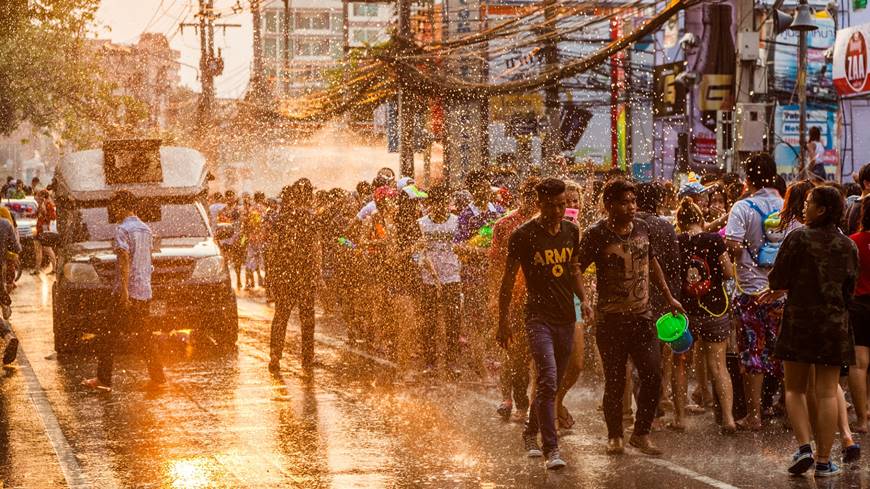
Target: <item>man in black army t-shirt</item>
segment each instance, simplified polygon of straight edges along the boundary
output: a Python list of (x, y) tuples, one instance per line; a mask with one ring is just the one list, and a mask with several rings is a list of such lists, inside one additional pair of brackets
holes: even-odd
[[(537, 383), (523, 439), (529, 457), (547, 456), (547, 469), (559, 469), (567, 465), (560, 457), (557, 438), (555, 398), (557, 389), (571, 353), (574, 334), (575, 314), (573, 297), (575, 292), (582, 302), (584, 318), (591, 318), (592, 312), (586, 299), (577, 262), (579, 241), (579, 231), (575, 224), (563, 220), (566, 206), (565, 182), (549, 177), (536, 186), (539, 215), (518, 228), (509, 238), (507, 262), (500, 289), (498, 341), (504, 347), (510, 340), (509, 312), (516, 273), (521, 266), (527, 285), (528, 295), (526, 305), (525, 320), (530, 350), (537, 370)], [(537, 443), (538, 431), (542, 436), (543, 454)]]

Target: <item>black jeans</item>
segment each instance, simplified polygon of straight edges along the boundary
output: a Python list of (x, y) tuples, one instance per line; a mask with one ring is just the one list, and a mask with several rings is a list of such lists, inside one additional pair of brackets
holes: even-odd
[(438, 358), (436, 342), (438, 335), (438, 327), (439, 319), (443, 319), (446, 339), (446, 346), (445, 355), (448, 365), (452, 364), (457, 361), (461, 326), (461, 283), (443, 284), (439, 295), (436, 285), (423, 285), (421, 297), (422, 328), (421, 332), (424, 358), (428, 366), (436, 367)]
[(660, 347), (652, 320), (646, 315), (620, 314), (603, 314), (597, 319), (596, 330), (596, 339), (603, 366), (605, 381), (603, 408), (608, 431), (608, 438), (623, 438), (623, 394), (626, 382), (626, 366), (629, 356), (638, 372), (640, 388), (637, 399), (637, 409), (634, 434), (640, 436), (649, 435), (660, 398), (661, 384), (661, 368)]
[(271, 327), (270, 350), (270, 363), (275, 364), (279, 363), (282, 358), (287, 326), (291, 313), (298, 306), (301, 326), (302, 360), (303, 365), (308, 365), (313, 361), (314, 345), (315, 313), (315, 296), (313, 287), (302, 287), (291, 290), (279, 287), (274, 290), (275, 312)]
[(147, 320), (150, 313), (150, 301), (130, 299), (127, 306), (123, 307), (115, 302), (108, 310), (99, 328), (95, 344), (98, 362), (97, 371), (97, 378), (103, 385), (111, 386), (112, 379), (114, 355), (119, 345), (119, 341), (122, 334), (131, 336), (134, 347), (138, 352), (144, 354), (149, 374), (152, 381), (161, 383), (165, 381), (162, 364), (156, 350), (156, 343), (153, 339)]
[(556, 409), (555, 402), (557, 390), (565, 371), (572, 351), (575, 326), (574, 322), (559, 324), (535, 318), (527, 318), (526, 327), (530, 352), (535, 364), (537, 375), (535, 393), (531, 406), (525, 431), (525, 435), (535, 435), (540, 431), (543, 451), (546, 455), (558, 447), (558, 438), (556, 424)]

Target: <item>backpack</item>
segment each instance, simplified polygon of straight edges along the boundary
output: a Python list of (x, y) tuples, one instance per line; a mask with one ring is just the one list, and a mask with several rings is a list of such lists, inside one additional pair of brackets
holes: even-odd
[(771, 268), (774, 264), (781, 244), (785, 237), (786, 231), (780, 229), (780, 210), (776, 209), (770, 212), (765, 214), (756, 203), (746, 198), (745, 202), (761, 217), (762, 237), (764, 241), (754, 255), (748, 243), (744, 241), (747, 250), (751, 258), (759, 268)]
[(709, 293), (712, 286), (711, 273), (711, 269), (705, 258), (696, 254), (693, 254), (686, 258), (684, 263), (685, 269), (683, 277), (683, 285), (682, 290), (685, 295), (698, 298), (702, 297)]

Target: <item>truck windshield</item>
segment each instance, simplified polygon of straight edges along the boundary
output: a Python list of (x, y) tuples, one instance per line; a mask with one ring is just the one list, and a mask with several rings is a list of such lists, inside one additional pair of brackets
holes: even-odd
[[(194, 204), (165, 204), (160, 206), (160, 213), (149, 212), (144, 221), (150, 226), (155, 238), (207, 237), (209, 234), (207, 226), (198, 207)], [(69, 229), (73, 242), (96, 241), (110, 241), (114, 239), (117, 224), (110, 223), (108, 210), (104, 207), (78, 209), (71, 214)]]

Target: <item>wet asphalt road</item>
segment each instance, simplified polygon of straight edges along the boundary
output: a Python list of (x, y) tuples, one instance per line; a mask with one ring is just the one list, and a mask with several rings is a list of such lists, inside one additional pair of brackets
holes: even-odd
[(599, 411), (600, 387), (582, 379), (565, 402), (577, 420), (575, 428), (563, 434), (560, 445), (569, 467), (557, 473), (545, 471), (540, 460), (525, 459), (520, 442), (521, 424), (501, 421), (493, 412), (499, 398), (495, 387), (484, 382), (423, 379), (387, 361), (344, 346), (340, 324), (319, 316), (316, 369), (308, 376), (297, 362), (298, 339), (295, 317), (288, 334), (288, 351), (280, 378), (267, 374), (270, 309), (260, 297), (240, 296), (241, 330), (237, 353), (221, 354), (174, 339), (165, 358), (169, 387), (158, 393), (142, 388), (147, 378), (144, 362), (136, 356), (122, 355), (116, 360), (115, 390), (110, 394), (95, 394), (80, 388), (79, 381), (94, 374), (94, 360), (88, 355), (56, 358), (52, 345), (50, 276), (24, 277), (14, 295), (13, 326), (23, 345), (19, 359), (0, 381), (0, 476), (2, 487), (150, 487), (183, 488), (288, 487), (535, 487), (642, 488), (763, 487), (767, 488), (870, 487), (870, 474), (864, 461), (833, 480), (787, 477), (784, 464), (793, 440), (776, 424), (760, 435), (719, 436), (709, 415), (690, 418), (688, 433), (659, 432), (653, 436), (668, 453), (657, 460), (632, 451), (618, 458), (604, 455), (605, 428)]

